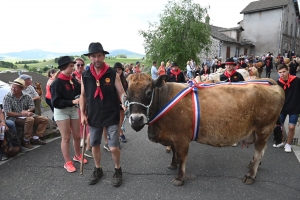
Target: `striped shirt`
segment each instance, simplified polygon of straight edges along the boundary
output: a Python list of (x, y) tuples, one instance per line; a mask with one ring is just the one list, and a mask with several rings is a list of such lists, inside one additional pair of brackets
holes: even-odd
[[(9, 92), (8, 94), (4, 96), (3, 103), (3, 108), (5, 113), (10, 112), (22, 113), (22, 110), (27, 110), (33, 108), (35, 108), (34, 103), (32, 99), (29, 95), (25, 94), (26, 95), (22, 94), (21, 95), (19, 99), (17, 98)], [(15, 117), (11, 117), (7, 116), (6, 119), (14, 121), (17, 119)]]

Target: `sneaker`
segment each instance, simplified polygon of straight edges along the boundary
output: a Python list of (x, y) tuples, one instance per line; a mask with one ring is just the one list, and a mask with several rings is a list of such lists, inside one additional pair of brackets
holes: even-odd
[(275, 145), (277, 144), (273, 144), (273, 147), (278, 148), (284, 147), (285, 145), (285, 143), (281, 143), (279, 144)]
[(292, 152), (291, 145), (287, 144), (286, 143), (284, 148), (286, 149), (284, 151), (288, 153)]
[(72, 161), (70, 161), (64, 164), (64, 168), (69, 172), (71, 173), (76, 171), (76, 168), (74, 166)]
[(25, 148), (32, 149), (33, 147), (30, 142), (31, 141), (25, 141), (23, 138), (22, 144)]
[(113, 176), (113, 177), (111, 184), (112, 182), (112, 186), (117, 187), (119, 187), (121, 185), (122, 181), (122, 171), (121, 167), (118, 169), (115, 168), (115, 172)]
[(103, 171), (102, 168), (96, 168), (95, 166), (93, 173), (90, 178), (89, 181), (89, 185), (93, 185), (96, 184), (103, 175)]
[(126, 143), (127, 141), (125, 135), (124, 134), (120, 136), (120, 138), (121, 142)]
[(0, 156), (0, 161), (3, 161), (8, 160), (8, 157), (3, 153), (1, 153)]
[[(81, 163), (82, 159), (82, 154), (81, 154), (78, 156), (75, 155), (73, 158), (73, 160)], [(84, 157), (83, 163), (86, 164), (88, 162)]]
[(86, 150), (84, 153), (84, 155), (88, 157), (93, 158), (92, 150), (90, 149), (91, 150)]
[(102, 147), (105, 149), (110, 152), (110, 148), (109, 148), (108, 144), (106, 144)]

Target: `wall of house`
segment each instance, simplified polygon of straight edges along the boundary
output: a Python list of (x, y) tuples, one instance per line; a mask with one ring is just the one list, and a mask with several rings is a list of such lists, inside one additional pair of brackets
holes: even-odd
[(243, 27), (245, 31), (242, 32), (242, 39), (246, 39), (252, 41), (255, 46), (255, 52), (251, 52), (251, 54), (258, 55), (262, 55), (268, 52), (272, 52), (277, 55), (280, 42), (279, 44), (280, 29), (281, 31), (280, 24), (282, 12), (282, 9), (275, 9), (277, 10), (264, 11), (256, 13), (244, 14), (243, 21)]
[(248, 45), (242, 46), (238, 44), (230, 43), (228, 43), (224, 42), (221, 49), (221, 57), (226, 60), (227, 56), (227, 48), (230, 47), (230, 53), (229, 57), (233, 57), (235, 55), (239, 56), (240, 55), (245, 55), (244, 52), (245, 49), (247, 49), (247, 55), (250, 56), (251, 54), (255, 55), (254, 52), (255, 48), (250, 46), (251, 45), (247, 46)]
[(293, 1), (290, 1), (290, 2), (286, 8), (284, 10), (283, 25), (282, 34), (281, 47), (280, 51), (282, 55), (286, 50), (287, 52), (290, 51), (295, 50), (296, 54), (298, 54), (299, 56), (300, 50), (299, 44), (300, 46), (299, 39), (299, 22), (298, 22)]
[(220, 40), (216, 39), (212, 37), (210, 37), (212, 43), (209, 49), (211, 50), (209, 52), (205, 52), (205, 51), (200, 52), (198, 56), (200, 60), (200, 63), (201, 65), (204, 60), (204, 59), (209, 58), (214, 58), (219, 56), (219, 48)]
[(229, 37), (233, 38), (233, 39), (237, 40), (237, 31), (235, 30), (229, 30), (231, 31), (222, 32), (220, 33), (224, 33), (223, 34), (228, 36)]

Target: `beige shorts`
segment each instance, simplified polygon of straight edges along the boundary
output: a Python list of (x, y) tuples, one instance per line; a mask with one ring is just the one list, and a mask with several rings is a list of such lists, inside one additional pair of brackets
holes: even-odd
[(73, 107), (67, 107), (62, 109), (54, 108), (54, 120), (57, 121), (65, 120), (70, 119), (79, 119), (78, 112), (77, 113), (77, 109), (74, 105)]

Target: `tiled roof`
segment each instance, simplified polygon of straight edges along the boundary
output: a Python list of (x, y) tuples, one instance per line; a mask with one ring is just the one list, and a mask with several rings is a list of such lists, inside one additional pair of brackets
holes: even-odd
[(225, 31), (229, 29), (224, 28), (211, 25), (211, 32), (212, 36), (220, 40), (228, 42), (232, 42), (236, 43), (238, 42), (234, 39), (220, 32), (221, 31)]
[(280, 8), (284, 6), (288, 5), (288, 4), (290, 0), (262, 0), (258, 1), (254, 1), (249, 4), (239, 13), (242, 14), (251, 13), (266, 10), (270, 10)]
[(210, 24), (211, 29), (211, 33), (212, 37), (216, 38), (217, 39), (225, 42), (229, 42), (238, 44), (243, 45), (248, 45), (255, 46), (253, 42), (249, 40), (244, 39), (240, 42), (237, 42), (236, 39), (234, 39), (222, 33), (223, 32), (231, 30), (241, 30), (242, 27), (241, 26), (232, 28), (224, 28), (211, 25)]

